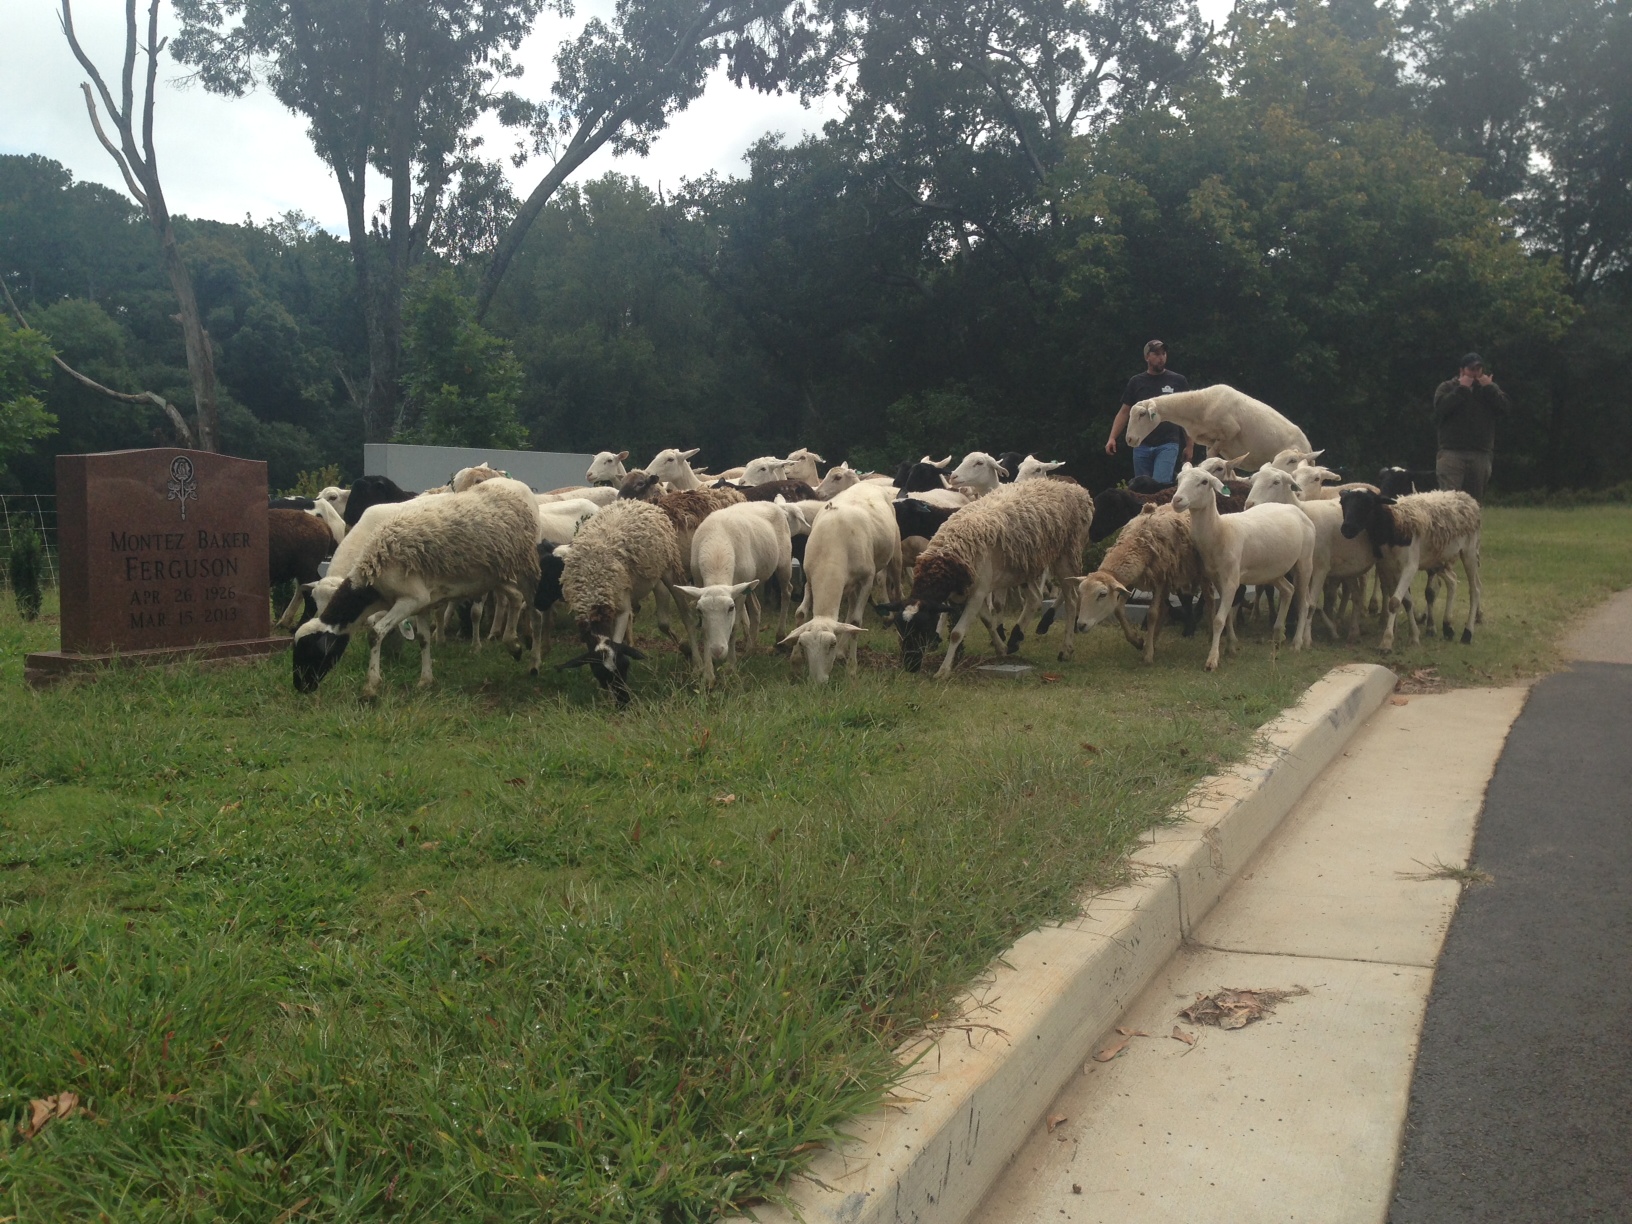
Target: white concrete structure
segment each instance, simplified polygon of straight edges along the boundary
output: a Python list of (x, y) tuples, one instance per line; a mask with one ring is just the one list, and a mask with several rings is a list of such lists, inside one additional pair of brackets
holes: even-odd
[(586, 454), (373, 443), (364, 446), (364, 474), (387, 476), (403, 489), (417, 492), (447, 483), (454, 471), (484, 463), (527, 484), (537, 493), (563, 487), (583, 485), (586, 471), (595, 456)]

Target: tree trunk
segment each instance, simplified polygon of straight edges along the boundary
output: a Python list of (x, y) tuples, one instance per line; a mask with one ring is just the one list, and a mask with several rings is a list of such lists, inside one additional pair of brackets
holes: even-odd
[(177, 299), (196, 411), (196, 436), (198, 449), (215, 452), (220, 450), (219, 425), (212, 346), (202, 320), (190, 276), (182, 259), (172, 226), (166, 212), (161, 223), (157, 216), (152, 218), (160, 241), (166, 271)]

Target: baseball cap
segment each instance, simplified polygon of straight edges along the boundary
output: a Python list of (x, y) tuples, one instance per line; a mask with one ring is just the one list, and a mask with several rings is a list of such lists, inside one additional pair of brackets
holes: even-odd
[(1164, 342), (1159, 339), (1153, 339), (1145, 343), (1143, 351), (1146, 355), (1156, 352), (1167, 350)]
[(1468, 352), (1460, 359), (1460, 368), (1478, 367), (1482, 368), (1484, 364), (1480, 355), (1476, 352)]

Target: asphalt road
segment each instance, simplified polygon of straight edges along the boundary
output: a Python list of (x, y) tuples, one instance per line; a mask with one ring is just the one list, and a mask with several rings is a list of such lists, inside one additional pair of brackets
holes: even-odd
[(1390, 1223), (1423, 1224), (1632, 1221), (1632, 664), (1580, 663), (1537, 684), (1506, 745), (1489, 787), (1472, 859), (1495, 883), (1466, 889), (1438, 965), (1422, 1035)]

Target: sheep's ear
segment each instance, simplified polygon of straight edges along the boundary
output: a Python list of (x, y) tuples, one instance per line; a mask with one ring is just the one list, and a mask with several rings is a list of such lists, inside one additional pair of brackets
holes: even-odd
[(844, 623), (840, 623), (835, 627), (838, 633), (851, 636), (867, 632), (865, 628)]
[(694, 600), (699, 598), (703, 592), (703, 588), (680, 584), (676, 584), (674, 590), (683, 593)]
[(1012, 478), (1013, 475), (1007, 467), (1000, 463), (997, 466), (997, 472), (1001, 477)]
[(758, 587), (759, 583), (759, 579), (755, 579), (749, 581), (733, 585), (730, 589), (733, 597), (740, 596)]
[(1187, 472), (1193, 469), (1193, 464), (1187, 460), (1181, 468), (1181, 472)]
[(806, 623), (795, 627), (788, 635), (776, 644), (776, 650), (781, 653), (789, 653), (795, 644), (809, 628), (810, 621)]
[(1110, 580), (1111, 587), (1118, 597), (1124, 599), (1130, 596), (1131, 592), (1128, 587), (1118, 580), (1113, 577)]
[(301, 583), (298, 589), (300, 595), (309, 595), (315, 588), (315, 583), (308, 582), (306, 583)]
[(556, 665), (555, 670), (560, 671), (578, 668), (599, 661), (599, 655), (591, 651)]
[(951, 464), (952, 457), (950, 454), (939, 461), (931, 461), (931, 466), (939, 468), (943, 470)]
[(616, 454), (615, 458), (620, 461), (628, 460), (630, 453), (628, 450), (622, 450)]
[(806, 450), (806, 455), (815, 462), (821, 463), (827, 461), (821, 456), (811, 451)]
[(679, 452), (681, 458), (689, 460), (700, 453), (700, 448), (701, 447)]

